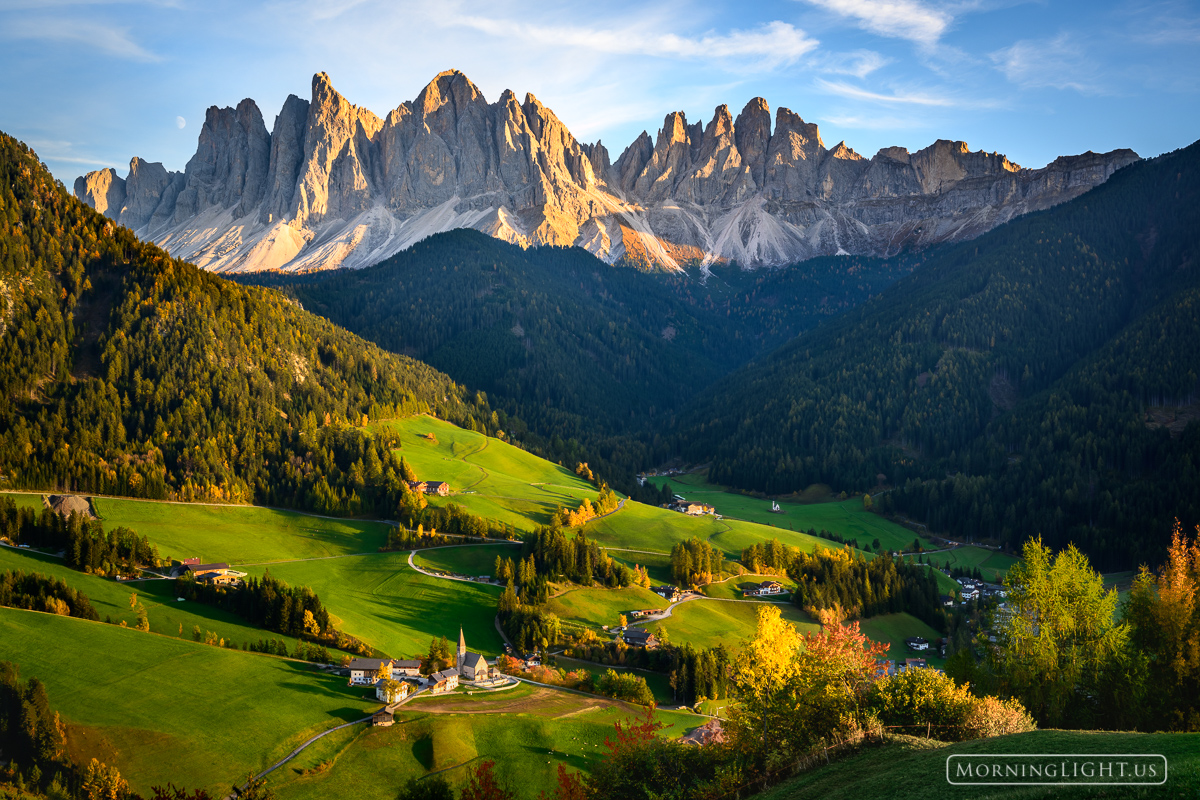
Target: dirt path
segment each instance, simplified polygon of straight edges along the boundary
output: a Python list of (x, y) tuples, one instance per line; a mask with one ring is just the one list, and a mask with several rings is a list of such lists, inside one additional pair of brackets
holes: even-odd
[[(437, 574), (429, 571), (415, 564), (414, 559), (417, 550), (413, 550), (409, 552), (408, 561), (408, 565), (414, 570), (424, 575), (435, 578), (447, 580), (474, 583), (481, 583), (480, 581)], [(491, 546), (506, 545), (510, 546), (516, 543), (508, 542), (490, 542), (486, 543), (477, 543), (462, 545), (447, 545), (429, 548), (419, 548), (423, 551), (430, 550), (445, 549), (453, 547), (476, 546)], [(493, 583), (484, 583), (484, 585), (498, 585)]]
[(673, 609), (677, 606), (690, 601), (699, 600), (717, 602), (752, 603), (762, 603), (785, 604), (786, 601), (766, 600), (749, 600), (733, 598), (717, 598), (700, 595), (689, 595), (671, 604), (660, 614), (643, 618), (635, 622), (631, 622), (627, 627), (638, 627), (666, 619), (672, 615)]

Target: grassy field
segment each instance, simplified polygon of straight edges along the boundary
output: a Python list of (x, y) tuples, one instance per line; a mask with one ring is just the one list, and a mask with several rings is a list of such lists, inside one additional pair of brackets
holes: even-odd
[[(670, 617), (660, 622), (652, 622), (644, 627), (652, 631), (660, 625), (667, 631), (671, 642), (677, 644), (690, 643), (696, 647), (710, 647), (723, 644), (730, 649), (736, 649), (742, 641), (751, 637), (755, 631), (758, 609), (764, 604), (753, 602), (732, 602), (713, 600), (694, 600), (679, 605), (674, 608)], [(777, 604), (784, 619), (792, 622), (801, 633), (816, 632), (820, 628), (805, 613), (788, 603)]]
[(609, 549), (607, 552), (610, 556), (632, 568), (636, 566), (644, 567), (654, 586), (673, 583), (672, 569), (669, 554), (652, 554)]
[(272, 575), (289, 583), (309, 586), (316, 591), (332, 615), (337, 618), (339, 627), (392, 657), (408, 656), (427, 651), (431, 636), (444, 636), (455, 642), (461, 625), (471, 650), (490, 656), (499, 655), (503, 646), (494, 624), (500, 587), (428, 577), (409, 568), (406, 551), (332, 559), (276, 564), (266, 568), (250, 568), (251, 573), (269, 569)]
[[(922, 621), (907, 613), (897, 613), (876, 616), (860, 621), (860, 629), (870, 640), (889, 643), (888, 659), (901, 661), (910, 657), (924, 658), (932, 665), (940, 668), (944, 663), (932, 643), (943, 635)], [(931, 642), (931, 649), (922, 653), (909, 651), (904, 642), (907, 637), (920, 636)]]
[(150, 502), (96, 497), (93, 502), (107, 529), (122, 525), (148, 537), (164, 557), (183, 558), (197, 556), (206, 562), (224, 561), (233, 564), (257, 563), (306, 558), (315, 558), (377, 551), (385, 542), (388, 526), (379, 522), (329, 519), (293, 512), (246, 506), (207, 506)]
[(46, 684), (52, 706), (67, 722), (71, 755), (85, 762), (93, 756), (118, 767), (137, 792), (148, 795), (150, 787), (172, 781), (182, 786), (207, 789), (215, 797), (224, 797), (235, 778), (266, 768), (314, 733), (363, 716), (378, 705), (361, 699), (362, 690), (350, 690), (343, 679), (321, 675), (298, 663), (260, 655), (236, 652), (71, 618), (0, 608), (0, 658), (18, 664), (23, 678), (37, 677)]
[[(494, 760), (499, 778), (510, 785), (519, 798), (530, 800), (553, 786), (560, 762), (573, 771), (587, 771), (602, 756), (604, 739), (612, 735), (614, 723), (633, 715), (633, 708), (605, 700), (538, 688), (523, 687), (493, 694), (451, 695), (437, 699), (414, 701), (403, 709), (392, 728), (355, 729), (357, 733), (271, 778), (270, 783), (281, 800), (316, 800), (331, 797), (354, 797), (358, 800), (392, 800), (407, 779), (439, 770), (453, 784), (460, 785), (469, 770), (484, 759)], [(692, 714), (660, 711), (655, 716), (670, 726), (664, 734), (675, 737), (705, 721)], [(332, 764), (317, 774), (302, 776), (299, 771), (313, 768), (323, 760)]]
[(44, 507), (41, 494), (21, 493), (15, 493), (5, 492), (1, 495), (14, 501), (18, 508), (29, 508), (38, 513), (42, 511)]
[[(478, 515), (507, 523), (522, 531), (531, 531), (539, 525), (548, 524), (557, 507), (577, 507), (585, 496), (595, 501), (598, 489), (567, 470), (499, 440), (426, 416), (382, 423), (400, 435), (400, 453), (422, 480), (448, 481), (455, 495), (449, 498), (430, 498), (430, 502), (441, 505), (453, 502)], [(425, 437), (433, 434), (434, 441)]]
[[(146, 609), (152, 632), (178, 638), (182, 627), (182, 637), (191, 641), (194, 626), (199, 626), (202, 632), (212, 631), (220, 638), (238, 643), (269, 638), (287, 638), (249, 625), (236, 615), (192, 601), (178, 602), (174, 590), (174, 581), (157, 580), (122, 583), (85, 574), (65, 567), (61, 560), (40, 554), (3, 547), (0, 551), (0, 570), (17, 570), (28, 573), (34, 572), (63, 580), (69, 585), (86, 594), (102, 619), (111, 618), (115, 624), (123, 620), (132, 628), (138, 617), (128, 602), (133, 592)], [(289, 650), (295, 640), (289, 640)]]
[(978, 567), (985, 581), (992, 582), (1002, 582), (1007, 570), (1019, 560), (1017, 557), (985, 548), (968, 545), (949, 551), (927, 555), (928, 562), (937, 565), (972, 570)]
[(774, 580), (784, 585), (785, 589), (792, 590), (795, 586), (795, 582), (789, 579), (771, 575), (760, 575), (746, 574), (722, 582), (709, 584), (701, 588), (706, 597), (729, 599), (745, 599), (741, 587), (747, 584), (756, 583), (761, 583), (767, 580)]
[(468, 576), (493, 576), (495, 559), (499, 556), (516, 560), (521, 556), (520, 544), (489, 544), (479, 545), (457, 546), (419, 550), (415, 553), (414, 562), (420, 566)]
[(621, 589), (577, 588), (555, 597), (547, 604), (546, 609), (566, 621), (597, 628), (617, 625), (619, 615), (635, 610), (665, 608), (668, 604), (663, 598), (646, 589), (639, 587), (628, 587)]
[(864, 509), (862, 497), (838, 501), (802, 504), (784, 501), (780, 502), (781, 512), (771, 512), (771, 501), (728, 491), (723, 486), (707, 483), (706, 474), (692, 473), (673, 477), (652, 477), (647, 479), (656, 486), (669, 485), (674, 493), (691, 500), (708, 503), (724, 516), (797, 531), (826, 530), (849, 539), (856, 538), (861, 548), (867, 548), (877, 537), (884, 549), (907, 549), (918, 535), (914, 532)]
[[(997, 797), (1007, 800), (1039, 800), (1043, 798), (1190, 798), (1200, 796), (1200, 734), (1145, 734), (1047, 730), (947, 745), (923, 739), (896, 737), (885, 745), (868, 747), (795, 778), (756, 796), (757, 800), (796, 800), (819, 797), (825, 800), (888, 800), (903, 796), (918, 796), (925, 800), (990, 800)], [(1109, 786), (1067, 788), (1059, 786), (951, 786), (946, 779), (947, 756), (954, 754), (987, 754), (992, 753), (1066, 753), (1077, 754), (1152, 753), (1165, 755), (1168, 761), (1167, 785), (1140, 788)]]

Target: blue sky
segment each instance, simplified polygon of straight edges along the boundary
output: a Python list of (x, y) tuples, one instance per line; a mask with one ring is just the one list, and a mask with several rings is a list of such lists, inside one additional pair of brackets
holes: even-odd
[(250, 3), (201, 0), (0, 0), (0, 129), (29, 143), (67, 186), (84, 171), (112, 165), (123, 175), (133, 154), (181, 170), (192, 155), (205, 108), (255, 98), (269, 127), (288, 93), (308, 97), (311, 75), (325, 70), (346, 98), (381, 115), (413, 96), (440, 70), (460, 68), (494, 101), (504, 88), (537, 94), (584, 141), (604, 140), (613, 158), (644, 129), (654, 135), (667, 111), (684, 110), (690, 121), (709, 121), (717, 104), (727, 103), (735, 115), (752, 96), (764, 96), (773, 110), (784, 105), (819, 126), (827, 147), (841, 140), (868, 158), (883, 146), (923, 147), (940, 138), (965, 140), (972, 148), (1003, 152), (1023, 166), (1040, 167), (1058, 155), (1129, 146), (1145, 157), (1184, 146), (1200, 137), (1200, 6), (1195, 2), (1020, 2), (1004, 0), (767, 0), (763, 2), (414, 2), (357, 0)]

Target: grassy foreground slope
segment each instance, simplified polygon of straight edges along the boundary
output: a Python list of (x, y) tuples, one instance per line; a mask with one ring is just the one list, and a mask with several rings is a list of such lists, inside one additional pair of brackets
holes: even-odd
[(224, 797), (234, 779), (268, 767), (304, 739), (327, 728), (362, 717), (377, 704), (361, 699), (361, 690), (351, 691), (342, 679), (320, 675), (302, 664), (265, 656), (236, 652), (98, 623), (40, 613), (0, 608), (0, 658), (18, 664), (23, 677), (37, 677), (46, 684), (51, 702), (67, 724), (71, 753), (79, 760), (94, 757), (117, 766), (136, 791), (147, 795), (151, 786), (172, 782), (192, 788), (205, 788), (215, 797)]
[[(824, 800), (891, 800), (897, 797), (919, 797), (923, 800), (988, 800), (993, 797), (1008, 800), (1033, 800), (1037, 798), (1152, 798), (1156, 800), (1193, 798), (1200, 795), (1200, 734), (1144, 734), (1047, 730), (948, 745), (924, 739), (897, 736), (884, 746), (869, 746), (860, 752), (797, 777), (754, 797), (758, 800), (797, 800), (820, 797)], [(1108, 786), (1069, 789), (1059, 786), (1016, 787), (982, 786), (950, 786), (946, 779), (946, 763), (948, 755), (989, 753), (1162, 754), (1168, 759), (1168, 780), (1165, 785), (1141, 788)]]
[[(587, 772), (605, 751), (602, 742), (613, 733), (613, 724), (637, 713), (632, 707), (599, 697), (588, 697), (523, 685), (516, 689), (488, 694), (454, 694), (443, 697), (415, 700), (403, 708), (392, 728), (356, 730), (354, 737), (303, 757), (270, 780), (281, 800), (316, 800), (331, 797), (353, 797), (357, 800), (392, 800), (407, 779), (439, 770), (453, 785), (464, 781), (468, 770), (486, 758), (495, 761), (498, 776), (509, 784), (521, 800), (533, 800), (540, 791), (553, 788), (558, 765)], [(655, 717), (669, 726), (662, 735), (677, 736), (705, 721), (691, 714), (659, 711)], [(326, 761), (332, 761), (332, 768), (305, 777), (298, 772)]]

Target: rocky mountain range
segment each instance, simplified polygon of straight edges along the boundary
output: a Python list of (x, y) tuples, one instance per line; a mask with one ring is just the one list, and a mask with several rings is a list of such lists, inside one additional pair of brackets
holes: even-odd
[(582, 246), (606, 261), (669, 269), (727, 259), (748, 267), (790, 263), (814, 256), (840, 253), (886, 255), (905, 249), (971, 238), (1021, 214), (1064, 202), (1105, 181), (1116, 170), (1139, 159), (1130, 149), (1063, 157), (1040, 169), (1023, 169), (998, 153), (971, 152), (965, 143), (941, 140), (915, 153), (894, 146), (866, 159), (842, 143), (827, 149), (816, 126), (779, 107), (773, 125), (767, 101), (756, 97), (734, 118), (723, 104), (707, 125), (689, 124), (683, 112), (669, 113), (654, 140), (645, 131), (612, 162), (604, 145), (580, 143), (550, 109), (528, 93), (522, 102), (509, 90), (491, 104), (464, 74), (447, 70), (383, 119), (343, 98), (323, 72), (313, 77), (311, 101), (289, 95), (269, 132), (255, 102), (246, 98), (235, 108), (208, 108), (195, 153), (182, 173), (135, 157), (124, 180), (111, 168), (78, 177), (73, 190), (86, 203), (176, 255), (213, 271), (306, 270), (373, 265), (435, 232), (470, 227), (520, 245)]

